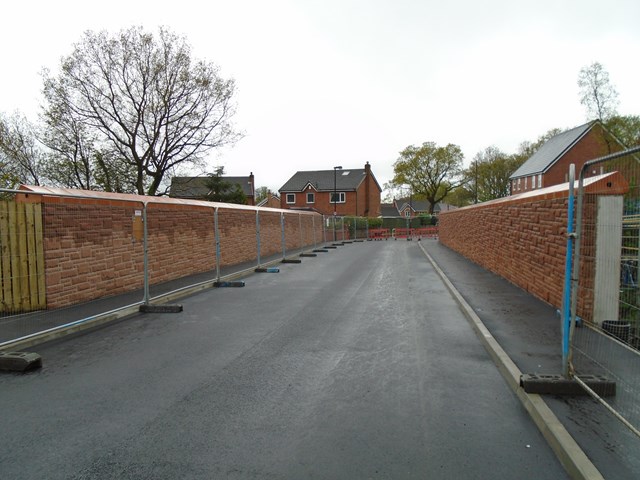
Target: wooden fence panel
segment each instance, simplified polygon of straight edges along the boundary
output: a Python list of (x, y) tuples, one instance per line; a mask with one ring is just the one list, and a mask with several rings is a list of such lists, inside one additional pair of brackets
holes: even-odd
[(46, 308), (45, 271), (43, 244), (42, 211), (41, 204), (6, 202), (0, 202), (0, 312), (18, 313), (42, 309)]

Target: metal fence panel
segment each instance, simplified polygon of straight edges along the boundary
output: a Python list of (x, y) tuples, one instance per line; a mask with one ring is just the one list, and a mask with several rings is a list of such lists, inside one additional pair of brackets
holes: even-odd
[(638, 221), (640, 210), (640, 192), (637, 187), (640, 176), (640, 149), (635, 149), (586, 163), (580, 176), (582, 186), (588, 176), (617, 171), (622, 175), (625, 188), (610, 195), (590, 194), (581, 187), (578, 194), (578, 207), (576, 221), (576, 251), (573, 264), (572, 317), (570, 368), (577, 378), (595, 374), (604, 375), (616, 382), (616, 395), (612, 399), (597, 398), (633, 430), (640, 435), (640, 321), (640, 291), (638, 287), (638, 262), (640, 258), (640, 225)]

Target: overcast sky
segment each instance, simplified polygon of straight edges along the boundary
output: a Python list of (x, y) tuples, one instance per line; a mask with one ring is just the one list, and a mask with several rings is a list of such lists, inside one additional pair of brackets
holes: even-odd
[(101, 3), (65, 0), (22, 0), (3, 4), (0, 20), (1, 73), (0, 78), (0, 112), (9, 113), (18, 110), (34, 121), (41, 101), (41, 68), (57, 70), (61, 56), (68, 55), (85, 30), (117, 31), (137, 24), (155, 32), (159, 24), (187, 37), (195, 56), (219, 64), (223, 76), (236, 79), (238, 112), (235, 123), (247, 134), (235, 147), (210, 156), (211, 168), (222, 164), (229, 175), (255, 174), (257, 185), (278, 189), (297, 170), (362, 168), (367, 160), (381, 185), (392, 178), (394, 162), (403, 148), (429, 141), (442, 145), (453, 143), (462, 147), (467, 165), (478, 151), (492, 145), (512, 154), (523, 140), (533, 140), (552, 128), (570, 128), (588, 121), (578, 97), (577, 77), (580, 68), (596, 61), (603, 64), (619, 93), (619, 113), (640, 115), (640, 0), (536, 0), (435, 1), (427, 0), (214, 0), (205, 1), (117, 0)]

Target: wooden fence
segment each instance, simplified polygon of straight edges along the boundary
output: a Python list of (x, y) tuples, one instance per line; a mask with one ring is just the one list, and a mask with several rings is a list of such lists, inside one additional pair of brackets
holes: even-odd
[(42, 309), (46, 308), (45, 272), (43, 242), (42, 209), (39, 203), (21, 203), (0, 201), (0, 312), (18, 313)]

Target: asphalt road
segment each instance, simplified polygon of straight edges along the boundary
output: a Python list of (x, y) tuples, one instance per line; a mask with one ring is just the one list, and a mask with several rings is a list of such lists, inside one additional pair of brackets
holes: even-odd
[[(437, 242), (423, 242), (428, 251), (499, 343), (523, 373), (541, 373), (560, 374), (562, 369), (560, 321), (556, 313), (556, 308), (544, 303), (502, 278), (482, 268)], [(640, 440), (608, 411), (589, 396), (569, 397), (546, 395), (544, 400), (604, 477), (608, 479), (640, 479)], [(628, 363), (626, 369), (617, 364), (612, 371), (633, 385), (637, 356), (632, 356), (624, 349), (611, 350), (613, 342), (606, 340), (597, 344), (599, 351), (591, 351), (596, 359), (609, 364), (613, 361)], [(634, 395), (624, 393), (626, 385), (617, 378), (618, 395), (608, 400), (628, 414), (630, 410), (625, 410), (633, 401)], [(601, 374), (605, 372), (588, 364), (578, 356), (577, 368), (584, 368), (583, 373)], [(584, 349), (588, 333), (587, 329), (578, 329), (575, 338)]]
[(209, 479), (216, 478), (351, 479), (566, 479), (566, 474), (514, 394), (509, 389), (440, 280), (414, 242), (390, 241), (347, 245), (297, 265), (282, 265), (280, 274), (257, 274), (246, 278), (246, 287), (212, 290), (184, 299), (182, 314), (144, 314), (95, 331), (33, 348), (44, 357), (44, 369), (24, 375), (0, 375), (0, 479)]

